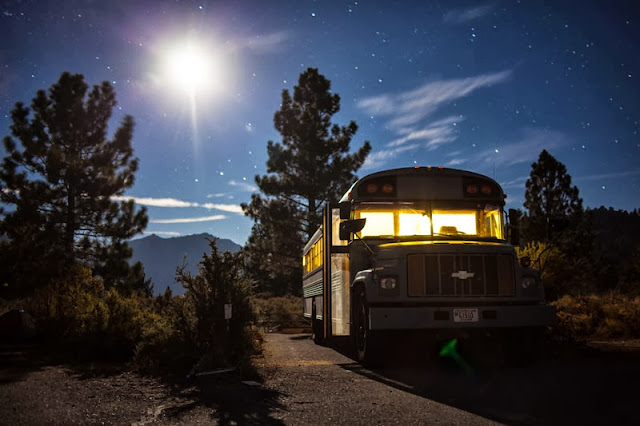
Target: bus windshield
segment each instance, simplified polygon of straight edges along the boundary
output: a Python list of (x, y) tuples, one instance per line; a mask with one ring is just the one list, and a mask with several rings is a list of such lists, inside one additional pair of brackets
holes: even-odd
[(462, 202), (457, 202), (417, 204), (411, 203), (362, 203), (357, 206), (355, 212), (355, 218), (366, 218), (366, 223), (359, 237), (389, 238), (408, 237), (432, 237), (465, 239), (486, 238), (504, 240), (504, 233), (501, 208), (496, 205)]

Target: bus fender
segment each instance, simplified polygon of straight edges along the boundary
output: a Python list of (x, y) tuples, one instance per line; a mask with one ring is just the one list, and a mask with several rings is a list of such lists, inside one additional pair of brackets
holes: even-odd
[(351, 285), (352, 289), (362, 286), (365, 290), (365, 294), (372, 294), (375, 288), (375, 283), (373, 278), (374, 274), (372, 268), (367, 270), (363, 270), (358, 272), (355, 277)]

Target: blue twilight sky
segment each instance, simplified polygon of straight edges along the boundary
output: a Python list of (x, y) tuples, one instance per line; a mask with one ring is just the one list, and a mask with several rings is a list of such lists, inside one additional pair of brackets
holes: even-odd
[(607, 206), (630, 210), (640, 207), (640, 9), (636, 1), (357, 1), (126, 1), (72, 0), (50, 1), (0, 1), (0, 137), (9, 134), (10, 111), (17, 100), (29, 104), (38, 89), (49, 88), (64, 70), (83, 74), (90, 85), (107, 80), (115, 87), (118, 103), (110, 128), (111, 135), (124, 114), (131, 114), (137, 123), (132, 144), (141, 163), (136, 182), (127, 194), (148, 207), (150, 222), (146, 231), (165, 237), (206, 232), (244, 244), (253, 224), (238, 207), (255, 191), (254, 175), (265, 173), (267, 140), (281, 141), (272, 121), (283, 89), (292, 90), (301, 71), (314, 66), (332, 82), (332, 90), (341, 96), (341, 110), (333, 120), (342, 125), (353, 119), (361, 126), (351, 145), (355, 151), (367, 139), (374, 149), (359, 176), (382, 169), (419, 165), (444, 165), (494, 176), (506, 188), (509, 206), (520, 207), (524, 197), (524, 182), (543, 147), (566, 165), (587, 207)]

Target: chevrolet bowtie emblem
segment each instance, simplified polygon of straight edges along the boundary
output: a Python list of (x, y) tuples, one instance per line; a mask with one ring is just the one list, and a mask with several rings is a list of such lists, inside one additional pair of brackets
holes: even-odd
[(451, 276), (451, 277), (461, 279), (463, 280), (474, 277), (475, 275), (475, 273), (462, 270), (462, 271), (452, 273)]

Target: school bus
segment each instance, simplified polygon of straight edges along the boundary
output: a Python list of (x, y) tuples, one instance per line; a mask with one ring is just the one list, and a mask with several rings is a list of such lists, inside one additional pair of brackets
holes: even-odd
[(519, 344), (541, 329), (554, 323), (556, 317), (555, 308), (546, 304), (539, 271), (531, 268), (529, 258), (518, 260), (513, 246), (518, 245), (517, 212), (510, 209), (508, 226), (504, 210), (506, 196), (499, 184), (490, 178), (473, 172), (440, 167), (414, 167), (377, 172), (357, 180), (337, 203), (325, 205), (322, 225), (305, 246), (303, 252), (303, 315), (311, 320), (314, 339), (317, 343), (331, 343), (347, 339), (351, 342), (358, 360), (365, 364), (378, 364), (389, 332), (405, 330), (458, 331), (509, 331), (509, 336), (520, 337)]

